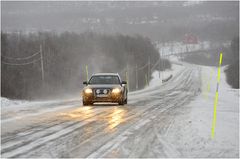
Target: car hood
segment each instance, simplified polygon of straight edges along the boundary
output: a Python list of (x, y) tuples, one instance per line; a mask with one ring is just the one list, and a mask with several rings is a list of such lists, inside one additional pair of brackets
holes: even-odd
[(121, 87), (121, 85), (113, 84), (115, 85), (110, 84), (107, 84), (103, 85), (89, 85), (84, 88), (112, 88)]

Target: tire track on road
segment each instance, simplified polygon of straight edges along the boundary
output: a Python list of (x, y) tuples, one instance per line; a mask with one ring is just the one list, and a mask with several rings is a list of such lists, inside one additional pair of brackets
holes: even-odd
[[(179, 106), (183, 105), (191, 99), (191, 97), (185, 98), (185, 100), (182, 100), (186, 95), (181, 96), (181, 93), (180, 95), (176, 95), (177, 99), (175, 99), (175, 103), (171, 104), (168, 108), (163, 110), (161, 106), (157, 108), (163, 111), (155, 111), (158, 112), (158, 115), (157, 115), (154, 113), (149, 112), (149, 115), (150, 114), (156, 117), (157, 116), (161, 116), (164, 113), (166, 113)], [(108, 156), (106, 154), (108, 154), (112, 152), (118, 152), (118, 150), (116, 150), (115, 146), (114, 142), (110, 141), (109, 142), (105, 144), (108, 145), (108, 150), (107, 148), (106, 152), (102, 152), (105, 150), (101, 150), (101, 148), (96, 152), (95, 152), (87, 157), (93, 157), (123, 157), (121, 156)], [(134, 139), (136, 136), (140, 136), (143, 140), (145, 138), (144, 135), (139, 134), (139, 130), (136, 134), (136, 132), (131, 132), (131, 130), (126, 130), (124, 133), (119, 135), (120, 137), (121, 135), (123, 139), (117, 137), (117, 140), (119, 140), (122, 142), (123, 142), (129, 138), (129, 135), (127, 137), (127, 134), (134, 135)], [(140, 152), (145, 150), (144, 145), (140, 143), (136, 143), (131, 145), (137, 146), (136, 147), (134, 151), (135, 151), (138, 149), (137, 153), (136, 152), (131, 154), (130, 156), (123, 156), (126, 157), (137, 157), (141, 156), (141, 154)], [(163, 102), (162, 104), (166, 103), (171, 101), (173, 97), (171, 97)], [(166, 147), (167, 153), (168, 155), (170, 150), (168, 150), (170, 146), (168, 145), (166, 145), (167, 149)], [(165, 131), (167, 133), (169, 129), (169, 127), (168, 126)], [(174, 150), (172, 152), (176, 151), (176, 154), (180, 154), (178, 151)], [(189, 91), (192, 85), (188, 85)], [(149, 117), (147, 116), (143, 117), (147, 120)], [(148, 135), (150, 134), (146, 133), (146, 138), (150, 136)], [(192, 71), (189, 72), (189, 76), (193, 73), (192, 72)], [(166, 143), (163, 143), (163, 149), (165, 144)], [(187, 82), (192, 82), (189, 80), (187, 80)], [(139, 150), (138, 147), (140, 144), (140, 148)], [(169, 122), (172, 123), (172, 120)], [(139, 122), (135, 123), (138, 124)], [(151, 139), (153, 137), (152, 135)], [(134, 155), (138, 154), (137, 155), (137, 156)], [(187, 77), (188, 79), (188, 76), (186, 76)], [(100, 154), (105, 154), (103, 155)], [(194, 96), (193, 94), (192, 96)], [(140, 132), (142, 132), (141, 130)], [(115, 142), (117, 142), (116, 140)], [(113, 150), (114, 148), (115, 150)], [(169, 125), (170, 126), (171, 124)], [(159, 135), (158, 136), (159, 138)], [(126, 152), (126, 149), (125, 150)]]
[[(102, 152), (106, 155), (110, 153), (116, 148), (115, 143), (120, 144), (126, 142), (125, 141), (131, 133), (131, 127), (135, 127), (140, 124), (139, 121), (143, 121), (157, 117), (176, 108), (179, 104), (189, 102), (189, 100), (195, 96), (195, 94), (189, 94), (188, 91), (196, 91), (192, 85), (194, 81), (191, 78), (193, 73), (192, 69), (186, 69), (181, 73), (181, 77), (172, 79), (172, 81), (178, 79), (178, 81), (164, 85), (163, 89), (151, 91), (145, 93), (141, 93), (141, 95), (145, 95), (148, 99), (137, 100), (133, 98), (130, 98), (131, 104), (123, 107), (114, 107), (123, 110), (114, 114), (113, 107), (100, 109), (92, 108), (92, 111), (96, 113), (99, 109), (99, 113), (81, 120), (72, 122), (64, 121), (52, 125), (46, 129), (44, 129), (27, 134), (23, 137), (29, 137), (28, 142), (22, 143), (23, 139), (20, 140), (18, 144), (14, 144), (6, 146), (9, 141), (16, 142), (17, 138), (13, 138), (9, 140), (5, 139), (3, 144), (2, 155), (8, 157), (27, 157), (38, 156), (43, 152), (49, 152), (50, 157), (51, 155), (51, 146), (58, 145), (60, 150), (66, 147), (74, 147), (69, 153), (69, 151), (62, 153), (58, 151), (52, 154), (53, 157), (85, 157), (97, 151)], [(117, 116), (120, 116), (125, 111), (124, 119), (113, 127), (112, 132), (109, 132), (109, 124), (107, 121)], [(184, 93), (178, 91), (172, 94), (171, 93), (184, 87), (187, 88)], [(84, 134), (84, 129), (88, 128), (92, 128), (91, 132)], [(80, 139), (82, 136), (82, 139), (72, 143), (73, 144), (66, 142), (75, 139)], [(142, 152), (147, 148), (141, 147), (138, 152)], [(169, 130), (169, 127), (165, 127), (166, 134)], [(50, 147), (50, 150), (43, 148), (45, 147)], [(172, 121), (168, 121), (170, 127)], [(115, 138), (119, 139), (119, 143)], [(100, 154), (95, 153), (95, 156)], [(138, 106), (140, 105), (146, 105), (144, 106)], [(110, 151), (106, 148), (110, 148)], [(61, 153), (61, 156), (57, 155)]]

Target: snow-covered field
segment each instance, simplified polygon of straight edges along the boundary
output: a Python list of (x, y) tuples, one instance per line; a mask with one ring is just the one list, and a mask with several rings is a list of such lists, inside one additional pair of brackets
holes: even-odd
[(162, 43), (158, 43), (157, 46), (162, 57), (167, 56), (170, 54), (175, 54), (188, 52), (202, 50), (206, 50), (210, 49), (219, 48), (224, 46), (225, 47), (229, 47), (231, 42), (230, 41), (226, 41), (222, 43), (216, 43), (209, 41), (200, 41), (196, 44), (184, 44), (183, 42), (179, 42), (175, 41), (176, 42)]
[[(217, 68), (200, 66), (179, 62), (176, 58), (172, 57), (173, 65), (172, 69), (160, 73), (160, 79), (157, 71), (152, 74), (153, 78), (149, 86), (141, 90), (129, 93), (128, 104), (124, 106), (109, 105), (81, 106), (81, 98), (75, 99), (40, 102), (10, 101), (2, 97), (1, 106), (1, 124), (2, 128), (1, 137), (1, 151), (2, 157), (115, 157), (206, 157), (239, 157), (239, 90), (231, 89), (226, 82), (224, 73), (222, 67), (221, 80), (219, 90), (219, 100), (217, 110), (217, 118), (215, 136), (214, 140), (211, 137), (211, 133), (213, 113), (213, 107), (216, 85)], [(161, 83), (161, 79), (173, 74), (171, 79), (165, 83)]]

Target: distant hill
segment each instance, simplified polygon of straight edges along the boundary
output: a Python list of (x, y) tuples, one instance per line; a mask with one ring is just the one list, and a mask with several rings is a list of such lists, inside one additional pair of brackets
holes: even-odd
[(2, 8), (2, 30), (6, 32), (21, 31), (26, 32), (51, 31), (55, 31), (56, 33), (68, 31), (79, 32), (92, 31), (110, 34), (111, 33), (119, 33), (131, 35), (138, 34), (149, 37), (153, 40), (162, 41), (181, 41), (186, 33), (192, 33), (196, 35), (201, 39), (208, 40), (228, 40), (232, 39), (234, 35), (238, 35), (238, 14), (239, 2), (220, 2), (170, 2), (118, 2), (72, 2), (62, 1), (29, 2), (1, 2)]

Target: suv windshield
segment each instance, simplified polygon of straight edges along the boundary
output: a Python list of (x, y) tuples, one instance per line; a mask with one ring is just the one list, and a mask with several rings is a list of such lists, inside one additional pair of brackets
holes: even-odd
[(90, 80), (89, 79), (89, 84), (120, 84), (120, 80), (119, 80), (118, 76), (104, 75), (100, 75), (96, 76), (92, 76)]

